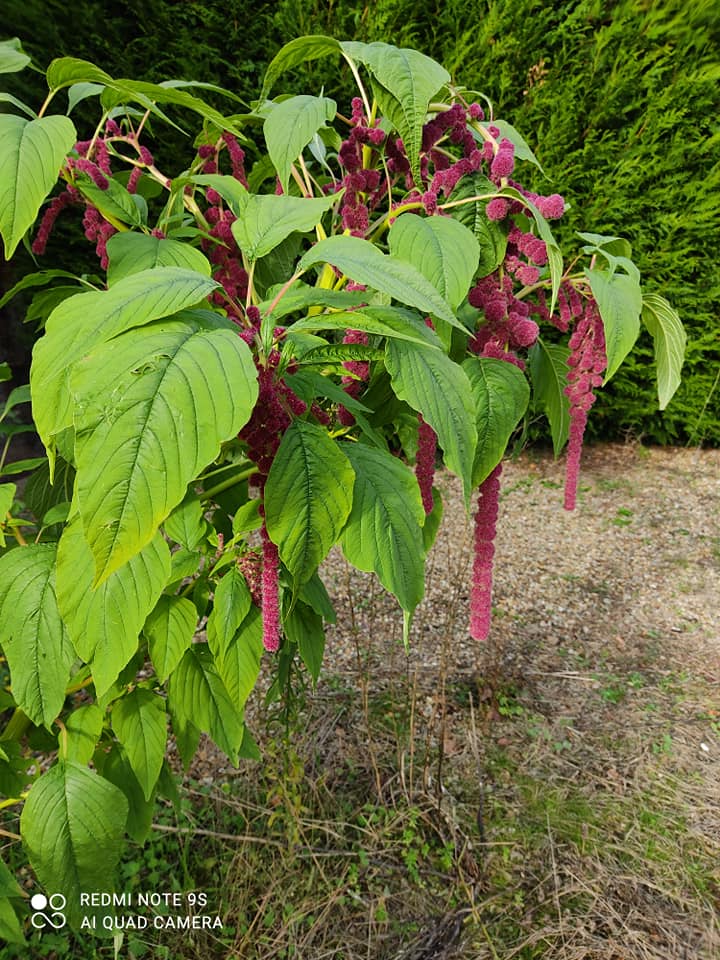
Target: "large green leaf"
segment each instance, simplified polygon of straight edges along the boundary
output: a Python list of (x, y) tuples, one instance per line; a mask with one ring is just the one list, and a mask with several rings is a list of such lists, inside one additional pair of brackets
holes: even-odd
[(263, 130), (269, 155), (277, 172), (283, 190), (287, 193), (292, 164), (311, 141), (317, 132), (326, 122), (334, 119), (337, 107), (335, 101), (328, 98), (299, 95), (275, 104), (264, 122)]
[(10, 258), (26, 232), (35, 220), (42, 204), (56, 182), (64, 158), (75, 142), (76, 134), (74, 126), (69, 118), (62, 116), (51, 116), (30, 120), (9, 114), (0, 114), (0, 165), (2, 172), (0, 179), (0, 233), (3, 237), (6, 259)]
[(474, 234), (458, 220), (445, 217), (423, 217), (407, 212), (396, 220), (389, 232), (389, 247), (392, 254), (399, 259), (409, 262), (421, 272), (454, 310), (461, 304), (468, 292), (472, 280), (477, 270), (480, 256), (480, 247)]
[(422, 132), (430, 101), (451, 78), (445, 68), (416, 50), (396, 47), (382, 42), (366, 43), (347, 41), (341, 44), (343, 52), (353, 60), (363, 63), (381, 88), (388, 96), (382, 97), (380, 90), (376, 89), (382, 113), (391, 120), (402, 138), (408, 156), (416, 186), (421, 186), (419, 156), (422, 144)]
[(163, 683), (174, 670), (191, 644), (197, 623), (197, 611), (195, 605), (187, 598), (162, 595), (149, 615), (143, 628), (143, 633), (148, 641), (149, 654), (159, 680)]
[(157, 534), (143, 550), (94, 589), (95, 566), (91, 549), (84, 537), (80, 518), (77, 514), (64, 530), (58, 549), (57, 590), (59, 607), (78, 656), (91, 665), (97, 695), (102, 697), (137, 650), (139, 634), (148, 614), (153, 608), (167, 580), (170, 568), (169, 550), (161, 535)]
[(186, 314), (184, 319), (161, 321), (126, 333), (92, 350), (75, 368), (71, 384), (75, 400), (77, 491), (85, 534), (95, 556), (97, 585), (146, 545), (170, 511), (184, 498), (188, 483), (217, 456), (221, 443), (236, 435), (249, 418), (257, 398), (256, 370), (248, 346), (233, 331), (223, 328), (201, 315)]
[(425, 552), (422, 531), (425, 515), (416, 478), (407, 466), (387, 452), (358, 443), (344, 445), (344, 451), (355, 472), (352, 510), (342, 535), (342, 549), (348, 560), (357, 568), (367, 572), (374, 571), (385, 588), (395, 596), (403, 608), (411, 613), (423, 597)]
[(384, 254), (373, 244), (361, 238), (343, 235), (330, 237), (317, 243), (301, 258), (299, 266), (303, 270), (320, 263), (329, 263), (343, 271), (353, 281), (367, 285), (425, 313), (431, 314), (461, 329), (465, 329), (455, 316), (450, 306), (428, 279), (414, 265)]
[(0, 557), (0, 639), (9, 669), (14, 700), (34, 724), (50, 727), (62, 708), (74, 654), (68, 633), (58, 610), (55, 582), (56, 543), (44, 543), (18, 548)]
[(505, 452), (509, 438), (526, 411), (530, 394), (528, 382), (522, 371), (512, 363), (500, 359), (469, 357), (462, 364), (471, 384), (476, 408), (476, 420), (478, 440), (473, 471), (473, 486), (478, 487), (501, 460)]
[(182, 726), (195, 727), (208, 734), (221, 750), (237, 765), (238, 752), (242, 744), (244, 729), (242, 712), (236, 709), (221, 679), (207, 644), (195, 644), (185, 654), (177, 669), (172, 674), (169, 681), (168, 694), (173, 713)]
[(128, 808), (126, 799), (118, 788), (95, 773), (73, 761), (60, 761), (44, 773), (31, 787), (20, 820), (21, 834), (32, 866), (41, 884), (49, 894), (62, 893), (67, 901), (65, 911), (71, 924), (77, 928), (82, 916), (89, 910), (80, 907), (80, 891), (100, 892), (112, 890), (112, 876), (120, 855)]
[(609, 381), (635, 343), (640, 330), (640, 316), (643, 304), (641, 287), (636, 277), (621, 273), (611, 273), (595, 269), (588, 269), (584, 272), (588, 280), (603, 321), (607, 358), (607, 367), (605, 375), (605, 384)]
[(291, 41), (281, 48), (267, 67), (260, 96), (261, 101), (265, 100), (276, 80), (285, 72), (294, 68), (305, 62), (341, 53), (341, 46), (338, 40), (328, 36), (318, 35), (311, 35), (297, 38)]
[(11, 39), (0, 42), (0, 73), (11, 73), (20, 71), (31, 62), (31, 58), (23, 50), (19, 38), (11, 38)]
[(570, 407), (569, 400), (566, 394), (568, 367), (567, 360), (570, 352), (567, 346), (546, 342), (539, 338), (536, 343), (530, 348), (528, 356), (530, 374), (533, 385), (534, 405), (543, 409), (550, 425), (555, 456), (558, 457), (568, 439), (570, 419), (569, 411)]
[(351, 509), (354, 472), (343, 452), (322, 427), (297, 419), (285, 433), (269, 473), (265, 489), (266, 524), (269, 536), (278, 545), (280, 557), (291, 572), (297, 587), (308, 580), (340, 536)]
[(107, 245), (109, 264), (107, 273), (108, 283), (111, 286), (129, 275), (158, 267), (181, 267), (209, 277), (211, 272), (210, 264), (202, 252), (186, 243), (166, 238), (159, 238), (146, 234), (127, 231), (117, 233), (110, 238)]
[(664, 410), (681, 382), (681, 374), (687, 337), (681, 321), (677, 313), (663, 297), (656, 294), (644, 294), (642, 301), (642, 321), (653, 337), (657, 374), (659, 409)]
[(461, 178), (452, 194), (452, 202), (467, 201), (452, 208), (452, 216), (472, 231), (478, 243), (480, 251), (476, 276), (483, 277), (493, 272), (504, 261), (507, 245), (507, 229), (497, 222), (489, 220), (486, 211), (488, 201), (497, 191), (497, 187), (483, 175), (476, 173)]
[(268, 254), (292, 233), (312, 230), (320, 221), (323, 215), (337, 200), (337, 196), (332, 194), (323, 198), (303, 198), (286, 195), (258, 195), (248, 193), (244, 205), (239, 211), (238, 218), (232, 225), (233, 236), (247, 259), (253, 261)]
[(431, 425), (443, 450), (446, 465), (463, 480), (465, 495), (468, 501), (472, 488), (472, 476), (477, 437), (475, 410), (470, 383), (465, 372), (438, 349), (400, 341), (388, 341), (386, 348), (386, 364), (397, 396), (423, 415), (424, 419)]
[(222, 579), (215, 591), (214, 605), (207, 624), (207, 638), (220, 676), (236, 709), (242, 710), (259, 674), (263, 650), (262, 637), (262, 619), (256, 607), (252, 606), (250, 592), (244, 578), (236, 567), (232, 567)]
[(167, 717), (163, 699), (152, 691), (138, 687), (114, 703), (111, 715), (112, 729), (125, 751), (131, 766), (142, 788), (146, 800), (150, 799), (158, 779), (164, 758), (167, 736)]
[(34, 346), (31, 376), (35, 422), (45, 446), (51, 446), (51, 437), (72, 424), (72, 403), (68, 384), (69, 374), (74, 364), (94, 346), (109, 340), (126, 330), (178, 312), (201, 302), (219, 285), (213, 280), (196, 272), (174, 267), (159, 267), (134, 274), (119, 281), (108, 291), (91, 291), (79, 294), (62, 302), (48, 318), (45, 335)]

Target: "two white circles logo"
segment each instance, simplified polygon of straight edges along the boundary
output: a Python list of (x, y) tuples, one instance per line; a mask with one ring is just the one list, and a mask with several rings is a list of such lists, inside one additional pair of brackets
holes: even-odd
[(66, 898), (61, 893), (56, 893), (48, 897), (41, 893), (33, 894), (30, 902), (33, 912), (31, 916), (31, 923), (34, 928), (40, 930), (49, 926), (55, 929), (62, 929), (66, 923), (66, 918), (63, 912), (66, 905)]

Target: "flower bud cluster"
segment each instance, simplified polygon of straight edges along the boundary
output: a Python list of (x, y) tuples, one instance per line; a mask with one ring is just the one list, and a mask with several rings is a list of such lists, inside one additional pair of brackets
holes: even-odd
[(570, 425), (566, 467), (564, 508), (571, 511), (576, 505), (577, 487), (582, 446), (588, 413), (595, 400), (594, 389), (601, 386), (607, 362), (604, 327), (596, 301), (592, 298), (586, 302), (584, 313), (577, 322), (569, 341), (570, 353), (568, 364), (567, 386), (564, 391), (570, 402)]
[(343, 227), (356, 236), (363, 236), (369, 225), (369, 212), (375, 209), (387, 190), (387, 183), (382, 179), (379, 170), (368, 169), (364, 161), (364, 149), (369, 147), (376, 150), (384, 143), (385, 135), (379, 126), (370, 126), (364, 114), (362, 100), (358, 98), (353, 98), (351, 120), (353, 125), (348, 137), (341, 145), (338, 155), (339, 164), (347, 171), (342, 180), (336, 184), (336, 189), (345, 188), (341, 212)]
[(539, 331), (537, 323), (529, 318), (530, 306), (525, 300), (518, 300), (513, 293), (513, 280), (508, 272), (501, 277), (498, 271), (478, 280), (467, 296), (469, 303), (483, 312), (485, 320), (469, 343), (469, 350), (481, 356), (508, 360), (523, 369), (524, 365), (515, 351), (529, 348), (537, 339)]

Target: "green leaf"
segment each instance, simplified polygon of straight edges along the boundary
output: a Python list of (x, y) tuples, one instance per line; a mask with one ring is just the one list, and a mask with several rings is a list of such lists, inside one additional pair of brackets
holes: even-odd
[(0, 859), (0, 897), (18, 897), (22, 896), (22, 891), (14, 877), (2, 859)]
[(302, 198), (285, 195), (284, 196), (247, 194), (245, 203), (231, 229), (236, 242), (248, 260), (253, 261), (268, 254), (293, 232), (306, 232), (314, 228), (320, 221), (323, 214), (337, 202), (337, 195), (332, 194), (323, 198)]
[(570, 419), (569, 411), (570, 407), (569, 400), (564, 391), (567, 385), (568, 363), (569, 349), (563, 345), (548, 343), (539, 338), (528, 352), (529, 367), (534, 393), (534, 404), (544, 410), (550, 425), (555, 457), (559, 456), (568, 439)]
[(208, 734), (220, 749), (237, 765), (238, 752), (243, 741), (244, 725), (242, 715), (235, 707), (221, 679), (207, 644), (194, 644), (185, 654), (177, 669), (171, 674), (168, 692), (173, 711), (183, 725), (189, 724)]
[(75, 709), (65, 720), (65, 735), (61, 732), (58, 738), (60, 750), (61, 759), (74, 761), (82, 765), (87, 764), (92, 757), (103, 727), (104, 713), (96, 704), (88, 704)]
[(114, 703), (111, 715), (112, 729), (125, 751), (131, 766), (142, 788), (146, 800), (150, 799), (158, 779), (164, 758), (167, 738), (167, 717), (163, 699), (152, 691), (138, 687)]
[[(295, 312), (305, 312), (309, 307), (316, 306), (328, 307), (339, 310), (345, 310), (367, 302), (367, 297), (362, 291), (335, 291), (308, 285), (297, 280), (283, 296), (273, 309), (272, 315), (275, 320)], [(268, 310), (275, 294), (279, 292), (279, 285), (267, 291), (265, 302), (261, 303), (259, 307), (261, 314), (265, 314)]]
[(92, 666), (94, 683), (97, 695), (102, 697), (137, 650), (139, 634), (147, 615), (153, 608), (166, 582), (170, 566), (169, 549), (159, 534), (138, 554), (104, 581), (97, 589), (93, 589), (95, 567), (91, 550), (84, 537), (78, 514), (64, 530), (58, 549), (58, 604), (77, 655)]
[(131, 274), (159, 267), (180, 267), (208, 277), (211, 272), (210, 264), (202, 252), (186, 243), (171, 239), (154, 237), (150, 235), (127, 231), (114, 234), (109, 240), (107, 246), (107, 253), (109, 260), (107, 275), (109, 287)]
[(195, 272), (175, 267), (159, 267), (142, 271), (117, 282), (110, 290), (81, 293), (62, 302), (53, 312), (47, 321), (45, 334), (35, 346), (30, 378), (34, 404), (34, 415), (38, 431), (46, 447), (51, 446), (51, 438), (72, 423), (72, 402), (68, 384), (71, 369), (92, 347), (110, 340), (125, 331), (175, 313), (201, 302), (218, 286), (216, 282)]
[(324, 58), (341, 52), (341, 45), (337, 40), (331, 37), (319, 35), (311, 35), (294, 39), (282, 47), (267, 67), (260, 96), (260, 102), (266, 99), (277, 78), (285, 72), (311, 60)]
[(240, 507), (235, 513), (233, 519), (232, 527), (233, 537), (252, 530), (259, 529), (262, 525), (262, 519), (259, 513), (259, 500), (250, 500)]
[[(236, 435), (251, 415), (257, 396), (257, 374), (248, 346), (233, 331), (216, 326), (202, 316), (187, 313), (184, 319), (162, 321), (134, 330), (94, 348), (75, 369), (71, 384), (75, 402), (77, 489), (84, 530), (96, 561), (96, 584), (101, 582), (150, 542), (159, 525), (185, 496), (187, 485), (219, 452), (221, 443)], [(112, 401), (108, 394), (108, 384), (112, 384)]]
[(188, 550), (193, 550), (204, 538), (206, 531), (206, 525), (200, 500), (196, 493), (189, 491), (179, 505), (168, 516), (163, 525), (166, 534), (173, 540), (180, 544)]
[(4, 241), (6, 259), (10, 259), (24, 235), (35, 220), (42, 204), (56, 182), (60, 168), (66, 155), (76, 141), (75, 127), (67, 117), (51, 116), (30, 120), (8, 114), (0, 115), (0, 158), (3, 174), (0, 184), (0, 232)]
[(318, 681), (323, 659), (325, 644), (325, 635), (322, 618), (312, 608), (302, 601), (298, 601), (284, 618), (284, 631), (289, 640), (297, 646), (302, 660), (311, 675), (314, 685)]
[(87, 61), (75, 58), (66, 57), (54, 59), (49, 65), (46, 76), (49, 89), (56, 90), (82, 82), (98, 83), (105, 86), (113, 81), (110, 75), (93, 64)]
[(111, 178), (107, 180), (107, 188), (102, 190), (86, 173), (75, 177), (75, 185), (80, 192), (102, 215), (106, 219), (112, 222), (114, 220), (136, 227), (143, 225), (144, 221), (135, 199), (120, 182)]
[(211, 650), (220, 676), (236, 709), (242, 711), (249, 695), (257, 681), (263, 651), (262, 636), (262, 619), (256, 607), (252, 606), (250, 593), (244, 578), (234, 566), (222, 579), (215, 591), (214, 607), (208, 619), (207, 630), (208, 644)]
[(5, 92), (0, 92), (0, 102), (10, 103), (20, 110), (32, 119), (37, 119), (37, 113), (22, 101), (10, 94)]
[(207, 634), (210, 647), (214, 654), (220, 649), (226, 647), (239, 628), (251, 607), (251, 595), (244, 577), (234, 565), (221, 579), (215, 590), (213, 608), (207, 620)]
[[(471, 230), (479, 244), (480, 253), (476, 272), (478, 277), (484, 277), (493, 272), (504, 261), (507, 245), (507, 229), (497, 222), (491, 220), (487, 217), (486, 210), (488, 199), (497, 192), (496, 186), (484, 176), (476, 173), (462, 178), (453, 191), (452, 201), (468, 201), (451, 209), (452, 216)], [(471, 199), (477, 197), (484, 197), (484, 199)]]
[(0, 485), (0, 524), (5, 518), (6, 514), (10, 512), (15, 497), (16, 489), (16, 485), (13, 483), (4, 483)]
[(0, 897), (0, 940), (10, 943), (24, 944), (26, 942), (22, 927), (18, 917), (12, 905), (8, 899), (4, 897)]
[(45, 457), (31, 458), (6, 463), (0, 472), (0, 476), (14, 475), (35, 469), (46, 461)]
[(50, 893), (61, 892), (67, 899), (66, 911), (70, 924), (77, 928), (86, 909), (80, 907), (80, 891), (102, 892), (112, 888), (112, 876), (119, 858), (128, 810), (127, 800), (119, 789), (102, 777), (73, 761), (60, 761), (36, 779), (30, 790), (20, 820), (22, 838), (32, 866), (42, 886)]
[(368, 241), (361, 238), (343, 235), (330, 237), (315, 244), (300, 260), (299, 268), (304, 270), (313, 265), (327, 262), (344, 272), (346, 276), (356, 282), (367, 285), (425, 313), (431, 314), (464, 331), (465, 329), (455, 316), (450, 306), (436, 289), (414, 265), (384, 254)]
[(222, 130), (227, 130), (244, 139), (243, 133), (231, 118), (224, 115), (201, 99), (180, 89), (147, 82), (127, 79), (114, 80), (108, 79), (107, 86), (111, 88), (112, 93), (106, 92), (102, 99), (105, 108), (130, 101), (135, 101), (146, 107), (151, 104), (161, 103), (178, 106), (196, 113), (217, 126)]
[(445, 217), (423, 217), (410, 213), (406, 213), (396, 219), (389, 233), (389, 247), (392, 255), (413, 265), (427, 278), (453, 310), (457, 309), (466, 296), (478, 266), (480, 255), (480, 247), (473, 233), (458, 220)]
[(4, 306), (18, 293), (25, 289), (48, 284), (52, 280), (56, 278), (70, 278), (75, 280), (79, 279), (73, 274), (65, 270), (54, 269), (35, 272), (23, 277), (6, 292), (0, 299), (0, 309)]
[(171, 570), (168, 579), (168, 585), (177, 585), (183, 580), (188, 577), (192, 577), (198, 572), (202, 555), (197, 551), (191, 551), (182, 547), (172, 553), (171, 558)]
[(285, 433), (269, 473), (265, 489), (266, 526), (270, 538), (278, 545), (280, 557), (293, 577), (296, 587), (307, 581), (339, 538), (352, 506), (353, 470), (340, 448), (327, 434), (324, 428), (296, 419)]
[(70, 114), (78, 103), (88, 98), (102, 94), (105, 88), (104, 84), (89, 82), (79, 82), (72, 85), (68, 90), (68, 105), (67, 114)]
[(302, 359), (297, 362), (301, 364), (316, 364), (341, 363), (347, 361), (370, 361), (382, 358), (383, 352), (381, 348), (362, 344), (327, 344), (314, 347), (303, 354)]
[(342, 549), (348, 560), (357, 568), (367, 572), (374, 571), (385, 588), (393, 594), (404, 609), (411, 612), (423, 598), (425, 553), (422, 532), (425, 517), (417, 481), (409, 468), (390, 454), (362, 444), (344, 444), (344, 450), (355, 472), (352, 510), (342, 535)]
[(411, 323), (403, 322), (408, 315), (398, 314), (395, 329), (384, 321), (384, 316), (392, 314), (393, 308), (384, 308), (376, 313), (373, 308), (361, 309), (346, 313), (324, 313), (308, 317), (293, 324), (289, 329), (291, 333), (315, 330), (344, 330), (353, 329), (376, 335), (422, 343), (427, 342), (419, 328), (422, 321)]
[(465, 372), (438, 349), (397, 341), (388, 341), (386, 348), (386, 364), (396, 395), (422, 414), (438, 436), (438, 441), (443, 450), (446, 465), (463, 480), (467, 502), (472, 489), (472, 474), (477, 438), (475, 410), (470, 383)]
[(126, 826), (127, 834), (137, 843), (143, 844), (151, 831), (154, 805), (154, 795), (146, 799), (144, 792), (134, 772), (126, 753), (119, 743), (114, 743), (110, 750), (99, 763), (98, 770), (102, 777), (122, 791), (128, 803)]
[(642, 301), (642, 321), (653, 337), (656, 365), (659, 408), (664, 410), (680, 384), (687, 337), (679, 316), (664, 297), (654, 294), (644, 294)]
[(529, 401), (530, 391), (526, 378), (521, 370), (513, 364), (501, 359), (469, 357), (461, 364), (471, 383), (476, 409), (476, 421), (478, 441), (473, 468), (473, 486), (477, 487), (484, 481), (503, 457), (510, 437), (525, 413)]
[(643, 301), (640, 285), (637, 279), (625, 274), (611, 273), (589, 268), (585, 272), (602, 318), (604, 328), (607, 359), (607, 368), (604, 382), (607, 383), (617, 370), (637, 339), (640, 327), (640, 317)]
[(311, 141), (316, 133), (326, 122), (334, 119), (337, 107), (335, 101), (328, 98), (301, 95), (295, 96), (276, 104), (264, 122), (263, 130), (269, 154), (277, 173), (284, 192), (287, 193), (291, 167), (297, 158)]
[(18, 705), (33, 723), (50, 727), (61, 710), (74, 656), (69, 636), (58, 610), (55, 588), (55, 566), (57, 543), (28, 545), (0, 556), (0, 643), (3, 647), (10, 673), (13, 697)]
[(389, 96), (378, 96), (380, 91), (376, 90), (381, 111), (393, 124), (402, 138), (410, 164), (416, 186), (422, 185), (419, 158), (422, 143), (422, 132), (430, 101), (451, 79), (450, 74), (438, 63), (416, 50), (396, 47), (382, 42), (366, 43), (347, 41), (341, 43), (342, 51), (353, 60), (363, 63), (380, 86)]
[(31, 62), (31, 58), (23, 51), (20, 38), (14, 38), (0, 42), (0, 74), (17, 72), (21, 70)]
[(197, 611), (194, 604), (189, 599), (162, 595), (148, 617), (143, 628), (143, 634), (147, 638), (150, 657), (160, 682), (164, 682), (175, 669), (192, 642), (197, 622)]

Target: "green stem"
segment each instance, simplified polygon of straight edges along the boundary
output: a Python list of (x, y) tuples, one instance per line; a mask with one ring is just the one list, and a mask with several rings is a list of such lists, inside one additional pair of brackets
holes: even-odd
[(31, 724), (29, 719), (23, 711), (17, 706), (12, 715), (5, 728), (0, 736), (0, 741), (19, 740)]
[(258, 468), (254, 465), (218, 484), (209, 490), (204, 492), (203, 498), (203, 502), (208, 501), (218, 494), (233, 487), (256, 473)]
[(41, 118), (44, 114), (51, 101), (56, 94), (57, 90), (50, 90), (38, 113), (38, 118)]

